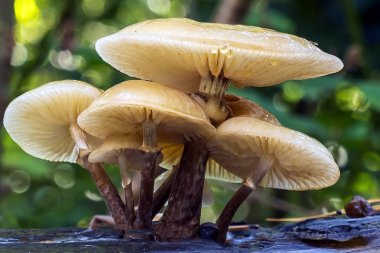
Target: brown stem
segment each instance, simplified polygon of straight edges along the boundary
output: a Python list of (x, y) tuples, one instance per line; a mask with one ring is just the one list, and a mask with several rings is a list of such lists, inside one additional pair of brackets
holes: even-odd
[(161, 209), (169, 198), (172, 187), (175, 180), (175, 176), (176, 176), (178, 170), (178, 166), (173, 166), (173, 169), (170, 173), (170, 174), (156, 191), (154, 194), (153, 199), (152, 216), (152, 220), (156, 215)]
[(253, 190), (252, 188), (244, 184), (243, 183), (237, 192), (236, 192), (227, 204), (216, 222), (218, 229), (217, 241), (223, 243), (224, 243), (226, 239), (226, 235), (228, 230), (228, 226), (229, 226), (232, 220), (234, 215), (239, 207)]
[(132, 181), (129, 181), (131, 182), (124, 186), (125, 199), (126, 205), (125, 203), (126, 209), (126, 221), (128, 226), (127, 229), (132, 226), (136, 218), (136, 216), (134, 208), (134, 201), (132, 187)]
[(152, 152), (148, 151), (146, 152), (142, 151), (144, 152), (143, 157), (143, 161), (141, 173), (141, 181), (140, 194), (139, 205), (135, 221), (133, 225), (134, 229), (151, 229), (152, 223), (152, 208), (153, 198), (155, 173), (155, 169), (157, 165), (157, 158), (160, 154), (160, 151), (156, 152)]
[(193, 238), (198, 236), (200, 227), (200, 215), (202, 200), (202, 196), (206, 165), (208, 158), (208, 152), (205, 143), (192, 141), (185, 143), (182, 157), (169, 199), (168, 205), (160, 221), (155, 228), (155, 232), (158, 239), (162, 241), (170, 241)]
[(83, 164), (84, 162), (85, 167), (89, 172), (97, 187), (101, 195), (105, 201), (110, 211), (112, 216), (115, 221), (116, 227), (118, 229), (125, 229), (126, 225), (126, 217), (125, 206), (119, 195), (117, 190), (108, 176), (104, 169), (102, 165), (98, 163), (90, 163), (88, 160), (88, 154), (81, 157)]

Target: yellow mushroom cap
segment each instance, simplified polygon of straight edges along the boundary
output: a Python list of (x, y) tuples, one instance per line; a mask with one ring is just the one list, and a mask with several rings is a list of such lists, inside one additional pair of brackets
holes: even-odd
[(209, 122), (201, 106), (184, 93), (166, 86), (151, 82), (136, 80), (124, 82), (112, 87), (106, 91), (88, 108), (79, 116), (78, 121), (79, 126), (87, 132), (99, 138), (105, 138), (112, 135), (133, 134), (142, 132), (141, 128), (143, 123), (150, 119), (157, 127), (158, 132), (174, 133), (189, 139), (193, 139), (203, 138), (207, 139), (215, 133), (215, 129)]
[(12, 101), (6, 109), (4, 117), (4, 125), (10, 136), (26, 153), (39, 158), (51, 161), (76, 162), (79, 152), (79, 148), (71, 136), (70, 131), (70, 125), (76, 125), (78, 115), (92, 103), (95, 98), (99, 97), (102, 91), (84, 82), (69, 80), (63, 80), (46, 84), (38, 88), (25, 93)]
[(217, 128), (217, 134), (210, 140), (208, 145), (210, 152), (210, 156), (231, 172), (245, 180), (253, 176), (258, 168), (260, 161), (264, 157), (269, 157), (274, 161), (263, 178), (260, 184), (261, 186), (275, 188), (291, 190), (307, 190), (324, 188), (334, 184), (338, 179), (340, 174), (339, 169), (330, 153), (322, 144), (302, 133), (280, 126), (271, 124), (257, 119), (246, 117), (235, 117), (226, 121)]
[(270, 86), (288, 80), (303, 79), (321, 76), (337, 72), (342, 69), (343, 63), (336, 57), (322, 51), (311, 42), (307, 40), (296, 36), (258, 27), (207, 23), (202, 23), (187, 19), (172, 18), (151, 20), (132, 25), (114, 34), (98, 40), (96, 44), (96, 49), (102, 59), (120, 71), (131, 76), (146, 80), (150, 80), (177, 88), (187, 92), (199, 91), (200, 77), (208, 77), (210, 72), (214, 77), (222, 73), (224, 77), (229, 78), (237, 87), (254, 86)]

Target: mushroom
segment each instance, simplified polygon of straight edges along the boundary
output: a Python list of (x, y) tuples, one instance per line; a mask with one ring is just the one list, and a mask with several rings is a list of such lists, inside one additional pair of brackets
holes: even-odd
[(221, 99), (231, 80), (238, 87), (255, 86), (259, 87), (273, 85), (288, 80), (312, 78), (334, 73), (342, 69), (343, 65), (338, 58), (322, 51), (312, 42), (296, 36), (258, 27), (208, 23), (202, 23), (187, 19), (172, 18), (151, 20), (132, 25), (112, 35), (102, 38), (96, 42), (96, 50), (105, 61), (120, 71), (131, 76), (164, 84), (190, 93), (199, 92), (207, 95), (207, 102), (219, 109), (209, 113), (210, 118), (217, 123), (223, 122), (228, 115)]
[(141, 185), (139, 206), (133, 227), (136, 229), (145, 230), (151, 228), (152, 206), (154, 175), (155, 168), (158, 164), (157, 157), (159, 157), (161, 148), (157, 145), (160, 140), (157, 140), (161, 133), (169, 135), (175, 135), (188, 140), (197, 139), (207, 139), (214, 134), (215, 128), (209, 123), (205, 114), (201, 107), (193, 100), (188, 96), (182, 92), (156, 83), (145, 81), (134, 80), (124, 82), (112, 87), (106, 91), (85, 110), (81, 114), (78, 119), (78, 124), (87, 132), (99, 138), (106, 139), (113, 135), (118, 135), (135, 134), (142, 136), (140, 142), (142, 146), (135, 148), (129, 148), (141, 153), (142, 157), (141, 162)]
[(4, 117), (4, 126), (14, 141), (27, 153), (38, 158), (56, 162), (63, 162), (78, 163), (85, 167), (91, 175), (106, 203), (116, 223), (116, 228), (124, 228), (125, 224), (125, 215), (124, 204), (120, 198), (117, 191), (101, 165), (88, 162), (88, 155), (91, 148), (91, 136), (87, 135), (77, 124), (77, 116), (90, 105), (95, 99), (101, 95), (102, 91), (84, 82), (69, 80), (53, 82), (43, 85), (38, 88), (25, 93), (12, 101), (6, 109)]
[(208, 146), (211, 157), (229, 171), (243, 179), (243, 184), (228, 203), (216, 222), (219, 230), (218, 241), (223, 242), (226, 237), (226, 232), (236, 210), (249, 194), (259, 186), (298, 191), (320, 189), (334, 184), (339, 178), (339, 169), (329, 151), (319, 142), (299, 132), (250, 117), (234, 117), (221, 124), (217, 129), (217, 134), (209, 141)]
[[(89, 157), (89, 161), (93, 163), (102, 163), (119, 165), (122, 182), (122, 186), (125, 192), (126, 205), (127, 211), (128, 227), (132, 226), (135, 219), (134, 200), (132, 189), (132, 180), (127, 172), (130, 170), (137, 171), (141, 171), (141, 166), (143, 157), (139, 149), (142, 145), (143, 136), (136, 134), (129, 134), (127, 135), (116, 135), (107, 137), (102, 144), (92, 151)], [(166, 147), (171, 148), (180, 145), (177, 143), (183, 142), (182, 138), (167, 134), (159, 134), (157, 139), (166, 142), (164, 143), (158, 143), (159, 147), (164, 149), (162, 151), (164, 154)], [(161, 175), (162, 173), (166, 174), (166, 169), (162, 168), (160, 170), (156, 170), (154, 178)], [(154, 210), (155, 203), (159, 198), (166, 197), (160, 194), (154, 197), (153, 208)], [(157, 163), (161, 163), (162, 159), (162, 155), (159, 155)], [(152, 217), (157, 213), (153, 210)], [(163, 161), (164, 164), (167, 165), (167, 161)], [(167, 196), (170, 192), (170, 188), (168, 190)]]
[[(167, 172), (160, 176), (159, 181), (160, 187), (156, 190), (154, 194), (153, 209), (152, 213), (153, 217), (158, 213), (167, 201), (169, 197), (172, 186), (175, 180), (176, 174), (178, 170), (178, 166), (180, 162), (184, 148), (183, 144), (179, 145), (167, 144), (163, 144), (162, 147), (162, 153), (164, 158), (160, 166), (168, 170)], [(241, 179), (223, 168), (217, 163), (213, 160), (209, 159), (206, 166), (205, 179), (209, 180), (213, 180), (222, 181), (230, 183), (241, 183)], [(202, 200), (203, 205), (211, 203), (212, 196), (212, 192), (206, 181), (205, 181), (204, 186)]]

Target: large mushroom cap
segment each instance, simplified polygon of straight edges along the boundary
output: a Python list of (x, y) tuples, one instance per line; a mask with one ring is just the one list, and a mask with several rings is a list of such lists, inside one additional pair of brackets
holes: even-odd
[(208, 138), (215, 133), (215, 129), (209, 122), (203, 110), (198, 103), (182, 92), (156, 83), (137, 80), (123, 82), (110, 88), (79, 116), (78, 123), (85, 131), (97, 137), (104, 138), (108, 136), (115, 135), (141, 133), (141, 127), (144, 122), (151, 120), (157, 127), (157, 132), (176, 133), (187, 138)]
[(210, 73), (215, 76), (223, 73), (224, 77), (231, 79), (237, 87), (252, 86), (270, 86), (287, 80), (311, 78), (333, 73), (342, 69), (343, 65), (338, 58), (322, 51), (311, 42), (303, 38), (263, 28), (237, 25), (201, 23), (187, 19), (172, 18), (145, 21), (128, 27), (114, 34), (98, 40), (96, 44), (96, 50), (103, 59), (121, 72), (141, 79), (150, 80), (191, 92), (197, 91), (200, 83), (200, 77), (207, 77)]
[(24, 151), (33, 156), (51, 161), (76, 162), (79, 152), (79, 148), (71, 136), (69, 126), (76, 123), (78, 115), (92, 103), (94, 99), (100, 96), (102, 91), (84, 82), (69, 80), (63, 80), (46, 84), (38, 88), (25, 93), (12, 101), (6, 109), (4, 117), (4, 126), (12, 138)]
[(260, 161), (264, 156), (273, 159), (273, 163), (260, 183), (263, 187), (268, 187), (291, 190), (307, 190), (324, 188), (333, 184), (338, 180), (340, 174), (339, 169), (328, 150), (319, 142), (299, 132), (291, 130), (281, 126), (271, 124), (257, 119), (246, 117), (236, 117), (226, 121), (217, 128), (217, 134), (210, 140), (209, 144), (210, 156), (231, 172), (243, 179), (249, 179), (255, 172), (258, 168)]

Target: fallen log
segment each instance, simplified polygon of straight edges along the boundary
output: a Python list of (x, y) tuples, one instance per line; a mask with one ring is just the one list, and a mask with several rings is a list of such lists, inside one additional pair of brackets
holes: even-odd
[(303, 252), (311, 253), (322, 252), (380, 252), (380, 215), (361, 218), (350, 218), (342, 216), (319, 219), (312, 219), (301, 222), (278, 226), (273, 228), (264, 228), (257, 226), (252, 226), (246, 229), (235, 230), (228, 233), (228, 242), (225, 246), (210, 240), (200, 239), (166, 243), (142, 240), (124, 240), (122, 232), (111, 229), (100, 229), (92, 230), (77, 228), (40, 229), (22, 229), (16, 230), (0, 229), (0, 252), (8, 253), (19, 252), (83, 252), (172, 252), (176, 251), (189, 252)]

